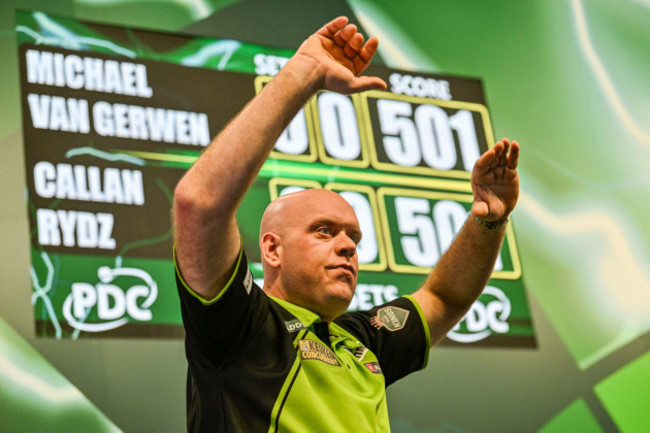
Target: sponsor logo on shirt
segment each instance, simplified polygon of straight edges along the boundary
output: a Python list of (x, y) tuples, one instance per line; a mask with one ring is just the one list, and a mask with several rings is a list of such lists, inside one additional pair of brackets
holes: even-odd
[[(365, 347), (361, 345), (355, 348), (354, 347), (352, 348), (345, 346), (342, 348), (345, 350), (349, 353), (354, 356), (357, 361), (361, 361), (369, 350)], [(359, 342), (356, 343), (360, 344)]]
[(305, 327), (300, 320), (296, 319), (288, 321), (284, 322), (288, 332), (292, 333), (305, 328)]
[(332, 350), (320, 342), (311, 340), (299, 340), (298, 347), (300, 351), (301, 357), (304, 360), (309, 360), (313, 359), (321, 361), (334, 366), (341, 366)]
[(253, 282), (253, 278), (252, 274), (250, 270), (247, 270), (247, 273), (245, 278), (244, 279), (243, 284), (247, 294), (250, 294), (252, 288)]
[(364, 357), (368, 351), (368, 350), (366, 347), (362, 346), (356, 349), (354, 353), (355, 358), (359, 361), (361, 361)]
[(373, 373), (378, 374), (383, 374), (380, 366), (378, 362), (369, 362), (371, 363), (367, 363), (363, 364)]
[(382, 308), (377, 311), (377, 315), (370, 319), (371, 324), (378, 329), (384, 327), (390, 331), (396, 331), (402, 329), (406, 322), (410, 312), (408, 310), (392, 306)]

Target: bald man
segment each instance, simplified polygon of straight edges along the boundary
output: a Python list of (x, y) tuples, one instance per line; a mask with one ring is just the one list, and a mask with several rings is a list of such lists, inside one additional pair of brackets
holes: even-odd
[(304, 307), (320, 316), (323, 321), (330, 322), (342, 314), (349, 306), (356, 287), (358, 264), (356, 247), (361, 238), (361, 232), (357, 218), (352, 208), (339, 194), (326, 190), (307, 190), (279, 198), (268, 207), (262, 219), (260, 243), (266, 293)]
[(174, 204), (176, 276), (186, 334), (186, 352), (188, 360), (188, 431), (233, 432), (389, 432), (385, 387), (402, 377), (426, 366), (430, 346), (439, 341), (465, 314), (487, 283), (504, 237), (505, 226), (518, 198), (518, 143), (503, 139), (478, 159), (471, 175), (474, 201), (471, 213), (458, 236), (421, 287), (413, 293), (367, 311), (345, 313), (354, 295), (358, 272), (357, 246), (362, 234), (352, 207), (339, 194), (324, 190), (308, 190), (284, 196), (270, 204), (261, 220), (260, 245), (265, 284), (263, 290), (255, 285), (248, 267), (235, 217), (237, 208), (282, 131), (311, 96), (321, 89), (349, 94), (373, 89), (385, 90), (386, 84), (377, 77), (360, 76), (376, 52), (378, 41), (372, 37), (368, 41), (340, 16), (309, 37), (288, 63), (215, 139), (176, 187)]

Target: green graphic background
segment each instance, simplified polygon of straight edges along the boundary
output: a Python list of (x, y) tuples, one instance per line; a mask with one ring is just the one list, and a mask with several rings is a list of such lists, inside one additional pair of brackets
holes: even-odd
[[(650, 325), (650, 235), (648, 195), (650, 180), (646, 166), (650, 158), (650, 82), (647, 78), (650, 11), (647, 1), (481, 2), (440, 1), (409, 5), (386, 1), (297, 2), (209, 1), (185, 3), (153, 0), (133, 3), (105, 1), (3, 2), (0, 16), (3, 82), (0, 136), (3, 146), (0, 227), (3, 243), (1, 262), (0, 316), (124, 431), (182, 431), (184, 420), (184, 364), (181, 342), (148, 340), (62, 341), (34, 339), (30, 275), (29, 231), (24, 204), (24, 172), (14, 10), (18, 7), (108, 23), (229, 38), (291, 48), (327, 18), (346, 13), (367, 32), (381, 38), (380, 59), (389, 67), (482, 78), (496, 137), (507, 135), (522, 142), (522, 197), (513, 217), (538, 346), (536, 350), (443, 348), (433, 349), (429, 369), (395, 385), (388, 391), (394, 432), (572, 432), (577, 431), (648, 432), (650, 366), (648, 329)], [(22, 416), (17, 411), (0, 416), (0, 431), (6, 431), (2, 420)], [(2, 347), (16, 347), (16, 339), (2, 338)], [(21, 386), (2, 381), (2, 389)]]
[[(24, 136), (32, 251), (32, 274), (37, 335), (76, 339), (127, 336), (165, 337), (182, 335), (181, 320), (173, 278), (163, 270), (173, 268), (171, 257), (172, 242), (169, 215), (175, 183), (202, 151), (204, 147), (152, 140), (136, 140), (99, 133), (100, 122), (94, 113), (88, 133), (64, 132), (65, 127), (37, 128), (37, 105), (29, 98), (46, 94), (53, 102), (65, 96), (70, 101), (88, 101), (88, 118), (99, 104), (130, 104), (205, 112), (211, 131), (219, 131), (269, 78), (257, 75), (258, 52), (267, 56), (290, 55), (275, 49), (232, 41), (164, 34), (81, 22), (37, 12), (18, 12), (16, 24), (22, 79)], [(409, 238), (441, 250), (442, 255), (471, 208), (469, 173), (473, 160), (493, 144), (492, 129), (479, 80), (434, 75), (437, 80), (448, 80), (452, 101), (374, 92), (349, 97), (337, 95), (356, 116), (353, 129), (344, 129), (345, 120), (325, 116), (320, 104), (333, 94), (320, 94), (304, 108), (304, 121), (309, 137), (308, 156), (274, 151), (239, 208), (238, 220), (249, 262), (256, 278), (263, 278), (258, 248), (259, 221), (266, 205), (287, 186), (316, 186), (343, 191), (363, 191), (367, 205), (374, 202), (370, 223), (376, 234), (367, 233), (359, 251), (371, 240), (379, 251), (370, 263), (360, 258), (359, 287), (391, 284), (396, 290), (391, 296), (411, 294), (434, 264), (436, 255), (432, 250), (423, 255), (434, 258), (427, 266), (413, 264), (400, 240)], [(536, 345), (513, 231), (509, 226), (501, 253), (501, 264), (488, 284), (503, 295), (504, 304), (486, 293), (468, 316), (477, 317), (478, 330), (463, 321), (442, 345), (458, 343), (500, 347)], [(467, 137), (445, 148), (456, 158), (450, 170), (434, 169), (435, 160), (412, 167), (401, 166), (382, 151), (383, 129), (377, 101), (406, 104), (413, 110), (433, 109), (450, 120), (464, 114), (469, 121), (454, 129), (475, 136), (475, 142), (466, 145)], [(27, 59), (35, 52), (56, 56), (75, 56), (103, 61), (136, 62), (147, 69), (147, 84), (152, 90), (149, 98), (77, 89), (49, 85), (45, 74)], [(45, 161), (54, 169), (54, 164), (90, 166), (111, 170), (124, 169), (142, 172), (143, 206), (134, 206), (79, 200), (66, 195), (49, 198), (35, 184), (62, 185), (60, 173), (47, 182), (37, 182), (37, 167)], [(102, 301), (80, 312), (77, 307), (87, 295), (76, 296), (74, 286), (82, 283), (92, 291), (99, 282), (99, 266), (122, 272), (137, 269), (145, 272), (160, 286), (151, 309), (152, 319), (136, 320), (130, 314), (106, 322), (99, 313), (102, 305), (118, 305), (117, 298), (111, 296), (107, 304)], [(46, 240), (64, 230), (57, 227), (53, 236), (40, 216), (45, 210), (64, 214), (81, 210), (108, 213), (115, 219), (111, 234), (117, 246), (113, 249), (82, 248)], [(415, 232), (402, 233), (395, 202), (403, 195), (411, 200), (424, 200), (431, 211), (411, 213), (405, 218), (429, 221)], [(339, 159), (329, 154), (325, 131), (335, 130), (359, 143), (359, 156), (352, 160)], [(444, 217), (433, 217), (438, 201), (456, 202), (461, 214), (455, 227), (445, 228)], [(490, 326), (485, 306), (496, 300), (500, 305), (502, 328)], [(390, 81), (394, 70), (373, 66), (369, 72)], [(121, 278), (116, 290), (125, 292), (139, 280)], [(418, 137), (409, 144), (432, 148), (436, 144)], [(391, 300), (376, 298), (371, 306)], [(90, 173), (81, 183), (91, 185)], [(31, 74), (40, 76), (41, 80), (26, 79)], [(159, 259), (155, 264), (142, 259)], [(409, 251), (420, 249), (412, 243)], [(420, 232), (430, 227), (433, 233)]]

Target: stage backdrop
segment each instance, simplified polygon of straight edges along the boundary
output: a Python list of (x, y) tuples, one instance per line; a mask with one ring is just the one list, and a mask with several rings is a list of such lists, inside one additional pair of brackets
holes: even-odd
[[(234, 41), (185, 37), (77, 22), (34, 11), (17, 14), (28, 198), (32, 252), (31, 270), (36, 334), (72, 339), (114, 336), (183, 337), (178, 297), (174, 289), (170, 209), (175, 184), (213, 138), (286, 62), (290, 53)], [(470, 173), (477, 158), (495, 142), (480, 80), (373, 67), (367, 73), (385, 78), (391, 92), (376, 91), (350, 96), (322, 91), (302, 109), (284, 132), (239, 209), (238, 218), (253, 274), (264, 285), (258, 243), (260, 217), (273, 198), (300, 188), (326, 188), (339, 192), (356, 209), (364, 235), (358, 250), (360, 265), (359, 282), (351, 309), (367, 309), (415, 290), (461, 229), (472, 205)], [(494, 346), (535, 346), (514, 231), (509, 227), (490, 283), (463, 321), (442, 342)]]
[[(389, 92), (370, 92), (352, 97), (323, 92), (310, 101), (284, 133), (237, 214), (254, 275), (263, 284), (256, 241), (261, 212), (271, 199), (299, 188), (323, 187), (341, 192), (357, 211), (365, 237), (359, 248), (361, 271), (352, 309), (365, 308), (415, 290), (460, 227), (472, 203), (468, 175), (477, 156), (505, 134), (522, 142), (522, 194), (492, 277), (478, 303), (432, 354), (429, 369), (392, 386), (388, 396), (394, 432), (605, 431), (642, 432), (648, 429), (650, 370), (649, 204), (641, 198), (648, 193), (650, 82), (647, 78), (650, 8), (643, 2), (567, 1), (544, 5), (442, 1), (410, 6), (386, 1), (301, 2), (297, 1), (97, 2), (79, 0), (53, 4), (33, 2), (2, 6), (4, 98), (0, 128), (6, 156), (2, 161), (2, 235), (4, 240), (0, 313), (7, 322), (0, 336), (1, 396), (11, 403), (0, 408), (0, 431), (31, 431), (47, 424), (53, 430), (181, 431), (184, 423), (182, 330), (172, 272), (170, 210), (174, 185), (218, 131), (279, 70), (303, 38), (333, 16), (345, 13), (366, 33), (380, 37), (380, 52), (368, 73), (384, 77)], [(52, 393), (52, 381), (64, 381), (28, 349), (28, 341), (91, 400), (67, 385)], [(41, 410), (27, 418), (28, 404)]]

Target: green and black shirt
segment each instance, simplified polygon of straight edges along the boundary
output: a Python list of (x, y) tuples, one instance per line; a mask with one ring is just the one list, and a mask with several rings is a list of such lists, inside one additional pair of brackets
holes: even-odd
[(429, 350), (428, 328), (417, 302), (408, 295), (367, 311), (345, 313), (331, 323), (322, 322), (316, 314), (306, 309), (267, 295), (255, 285), (242, 250), (233, 276), (218, 297), (210, 301), (202, 300), (187, 286), (176, 266), (176, 276), (186, 334), (186, 353), (188, 361), (187, 400), (188, 432), (320, 432), (389, 432), (385, 387), (409, 373), (426, 367)]

